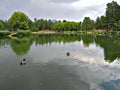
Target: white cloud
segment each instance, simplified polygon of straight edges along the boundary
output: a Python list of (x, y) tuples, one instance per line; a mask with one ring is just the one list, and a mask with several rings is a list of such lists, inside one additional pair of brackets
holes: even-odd
[[(17, 10), (18, 11), (22, 11), (24, 12), (33, 19), (33, 18), (37, 18), (52, 19), (62, 19), (79, 21), (81, 20), (86, 16), (93, 18), (91, 19), (96, 19), (97, 16), (100, 16), (105, 14), (106, 5), (107, 3), (113, 1), (111, 0), (99, 0), (101, 1), (95, 0), (24, 0), (13, 0), (11, 1), (7, 0), (0, 0), (0, 18), (7, 19), (13, 12)], [(115, 0), (119, 3), (120, 5), (120, 1), (119, 0)]]
[[(87, 17), (91, 17), (92, 19), (96, 19), (97, 17), (105, 14), (105, 10), (106, 6), (107, 3), (113, 1), (111, 0), (105, 0), (107, 1), (102, 0), (98, 2), (97, 0), (70, 0), (68, 3), (68, 0), (43, 0), (45, 1), (41, 0), (31, 0), (31, 6), (29, 11), (31, 12), (34, 17), (36, 16), (38, 18), (45, 18), (49, 19), (47, 18), (54, 19), (62, 19), (73, 20), (77, 21), (84, 20), (82, 19), (86, 16)], [(63, 3), (58, 3), (61, 2)]]

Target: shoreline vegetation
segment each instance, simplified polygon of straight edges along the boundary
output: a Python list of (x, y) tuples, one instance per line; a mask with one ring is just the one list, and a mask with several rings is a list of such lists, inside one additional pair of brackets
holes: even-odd
[[(3, 32), (0, 31), (0, 36), (3, 37), (8, 37), (12, 39), (19, 37), (30, 36), (31, 35), (35, 35), (50, 34), (61, 34), (65, 35), (63, 34), (68, 35), (72, 35), (70, 34), (75, 35), (91, 35), (106, 36), (111, 36), (115, 35), (120, 36), (120, 31), (113, 31), (99, 30), (85, 31), (60, 31), (62, 32), (47, 30), (43, 30), (36, 32), (32, 32), (29, 30), (20, 30), (18, 31), (11, 32), (7, 31)], [(2, 36), (1, 33), (4, 33)]]

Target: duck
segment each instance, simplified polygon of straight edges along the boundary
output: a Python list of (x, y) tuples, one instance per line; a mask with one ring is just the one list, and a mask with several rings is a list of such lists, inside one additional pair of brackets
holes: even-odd
[(25, 65), (26, 63), (26, 59), (23, 59), (20, 63), (20, 65)]
[(66, 56), (70, 56), (70, 53), (69, 52), (65, 53), (68, 55)]

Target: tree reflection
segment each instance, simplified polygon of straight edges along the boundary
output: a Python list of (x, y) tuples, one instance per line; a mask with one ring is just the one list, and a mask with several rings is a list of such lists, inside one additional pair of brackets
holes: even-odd
[(94, 40), (93, 36), (89, 35), (85, 36), (82, 36), (83, 43), (85, 47), (90, 47), (88, 46), (94, 42)]
[(0, 48), (2, 45), (5, 49), (9, 43), (10, 39), (8, 38), (0, 38)]
[(81, 40), (81, 36), (75, 35), (61, 35), (54, 34), (50, 35), (40, 35), (36, 36), (35, 40), (35, 44), (38, 45), (51, 44), (52, 42), (63, 43), (67, 43), (71, 42), (80, 41)]
[(97, 47), (98, 46), (101, 46), (99, 47), (103, 48), (104, 52), (104, 59), (109, 62), (113, 62), (115, 59), (119, 59), (120, 57), (120, 36), (111, 36), (113, 37), (105, 36), (99, 36), (85, 35), (81, 36), (79, 35), (75, 35), (71, 34), (73, 35), (57, 34), (48, 34), (46, 35), (37, 35), (29, 37), (24, 37), (15, 39), (3, 38), (0, 39), (0, 46), (4, 46), (9, 43), (10, 43), (11, 46), (13, 51), (18, 55), (23, 55), (29, 52), (30, 47), (34, 41), (35, 43), (35, 45), (41, 45), (50, 44), (54, 42), (59, 43), (63, 43), (63, 44), (72, 42), (81, 41), (82, 39), (84, 47), (88, 47), (91, 45), (89, 44), (95, 43)]
[(120, 45), (120, 39), (119, 41), (120, 37), (116, 36), (112, 37), (103, 37), (97, 36), (95, 40), (96, 44), (98, 45), (104, 49), (104, 59), (110, 62), (112, 62), (116, 59), (119, 59), (120, 57), (120, 49), (119, 51)]
[(14, 52), (18, 55), (23, 55), (27, 53), (28, 53), (29, 50), (31, 45), (32, 45), (33, 42), (31, 38), (25, 37), (24, 38), (20, 38), (14, 39), (11, 40), (11, 47)]

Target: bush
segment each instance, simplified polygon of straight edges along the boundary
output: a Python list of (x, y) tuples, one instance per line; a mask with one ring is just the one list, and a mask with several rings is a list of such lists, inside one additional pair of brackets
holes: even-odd
[(10, 31), (4, 30), (0, 30), (0, 36), (8, 36), (10, 33)]
[(20, 30), (18, 31), (17, 32), (17, 36), (27, 36), (31, 35), (31, 31), (29, 30)]

